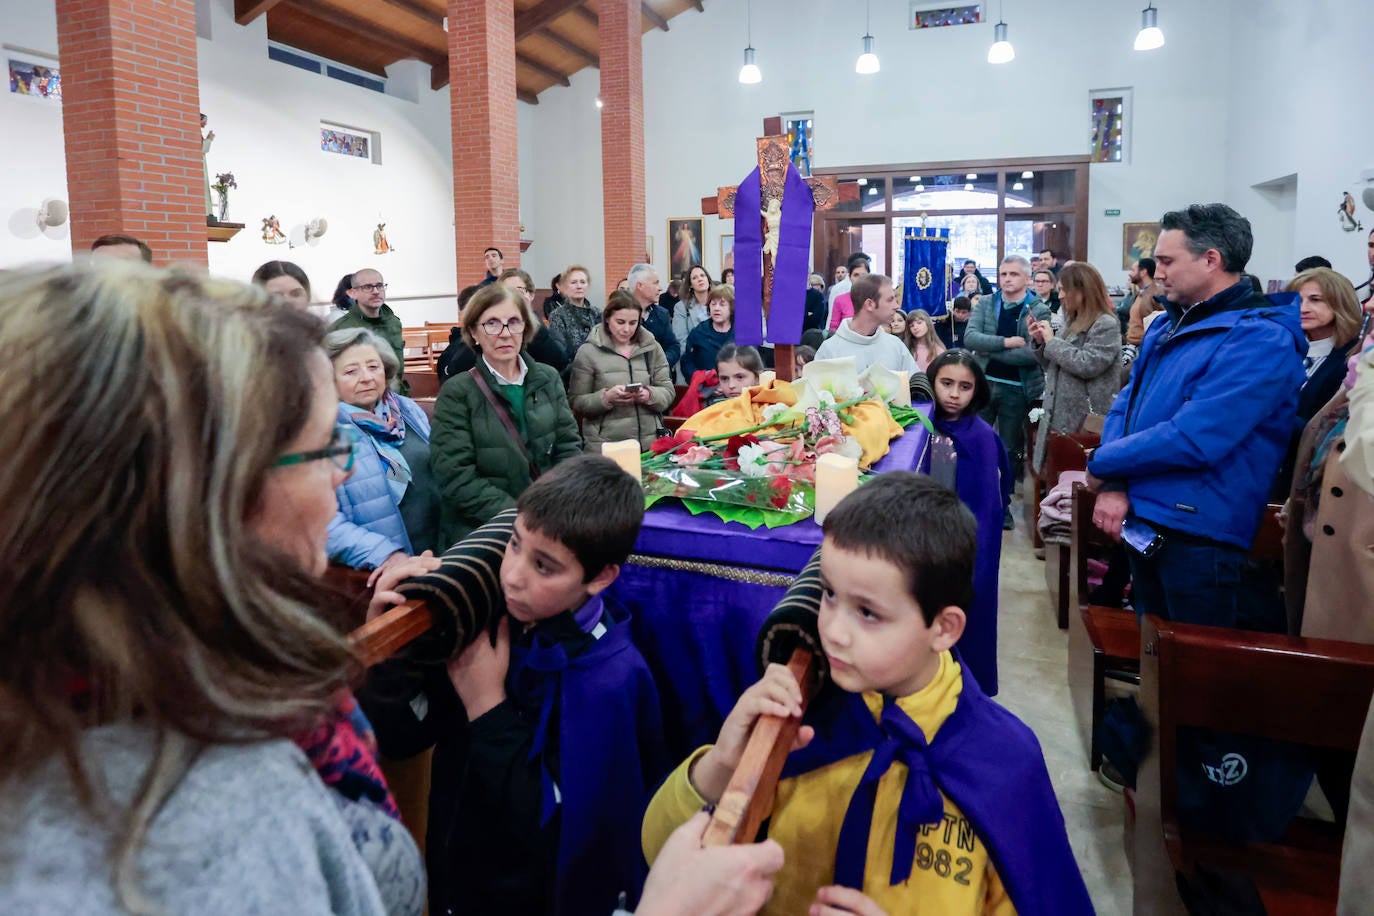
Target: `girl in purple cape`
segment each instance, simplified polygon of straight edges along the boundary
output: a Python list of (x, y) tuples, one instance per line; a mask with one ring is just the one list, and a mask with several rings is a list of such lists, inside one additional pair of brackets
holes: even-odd
[[(926, 371), (935, 393), (935, 425), (938, 432), (952, 442), (955, 491), (977, 520), (978, 528), (973, 601), (967, 614), (967, 626), (956, 650), (987, 696), (997, 695), (997, 644), (998, 580), (1004, 512), (1010, 500), (1013, 477), (1005, 449), (993, 429), (977, 415), (990, 399), (990, 385), (970, 350), (949, 349), (932, 361)], [(934, 439), (920, 470), (932, 474), (932, 456), (941, 449)], [(934, 476), (947, 480), (938, 467)]]

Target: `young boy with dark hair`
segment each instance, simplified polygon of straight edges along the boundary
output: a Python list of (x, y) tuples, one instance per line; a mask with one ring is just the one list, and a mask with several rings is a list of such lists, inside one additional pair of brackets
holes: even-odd
[[(643, 518), (643, 494), (638, 482), (606, 457), (579, 455), (542, 476), (523, 493), (500, 531), (501, 516), (446, 553), (439, 570), (401, 587), (402, 594), (465, 609), (492, 603), (499, 621), (490, 639), (483, 634), (440, 669), (406, 685), (393, 678), (363, 698), (385, 754), (406, 757), (438, 741), (433, 767), (427, 859), (431, 878), (431, 913), (610, 914), (623, 894), (633, 907), (648, 872), (640, 854), (637, 831), (650, 792), (670, 766), (663, 747), (659, 699), (646, 663), (631, 642), (627, 614), (603, 598), (633, 547)], [(504, 540), (497, 595), (488, 596), (493, 550)], [(380, 694), (401, 698), (379, 716), (372, 701)], [(471, 580), (470, 571), (486, 565), (486, 579)]]
[[(953, 650), (963, 632), (973, 589), (977, 523), (953, 492), (922, 475), (893, 471), (856, 490), (826, 518), (820, 556), (821, 593), (815, 627), (830, 683), (807, 710), (797, 743), (784, 768), (766, 831), (787, 855), (771, 901), (761, 912), (772, 914), (1086, 914), (1094, 911), (1074, 860), (1038, 743), (1026, 725), (984, 696)], [(801, 715), (801, 689), (785, 667), (774, 664), (744, 693), (723, 725), (717, 744), (697, 751), (660, 787), (645, 815), (643, 841), (651, 862), (672, 829), (705, 804), (718, 803), (759, 715)]]

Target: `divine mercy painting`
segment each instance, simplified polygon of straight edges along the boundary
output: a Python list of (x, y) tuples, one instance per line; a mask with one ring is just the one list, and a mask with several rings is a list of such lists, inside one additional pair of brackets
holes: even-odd
[(675, 277), (681, 275), (697, 264), (702, 264), (703, 232), (704, 219), (698, 217), (668, 219), (667, 228), (670, 258), (669, 263), (670, 274)]

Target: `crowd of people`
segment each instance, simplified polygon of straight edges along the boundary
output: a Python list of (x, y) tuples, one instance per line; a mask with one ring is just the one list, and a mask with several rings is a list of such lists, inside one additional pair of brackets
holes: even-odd
[[(0, 369), (18, 435), (0, 482), (0, 542), (14, 562), (0, 605), (10, 638), (0, 650), (0, 778), (9, 829), (0, 840), (0, 909), (390, 913), (709, 913), (902, 913), (916, 892), (950, 912), (1091, 913), (1035, 736), (997, 705), (997, 570), (1014, 487), (1026, 464), (1039, 474), (1049, 439), (1101, 423), (1088, 468), (1094, 524), (1124, 543), (1135, 612), (1214, 626), (1367, 641), (1370, 470), (1371, 341), (1354, 285), (1328, 265), (1302, 263), (1283, 295), (1262, 296), (1244, 272), (1253, 245), (1247, 220), (1217, 203), (1165, 213), (1156, 250), (1131, 268), (1132, 292), (1115, 304), (1098, 269), (1045, 251), (1002, 258), (994, 286), (971, 260), (961, 265), (945, 313), (901, 312), (899, 289), (857, 253), (826, 284), (810, 276), (798, 363), (837, 356), (907, 374), (913, 400), (929, 403), (934, 437), (915, 474), (890, 471), (854, 493), (826, 518), (811, 609), (837, 694), (801, 727), (761, 844), (703, 849), (700, 837), (759, 715), (802, 713), (797, 683), (778, 665), (740, 696), (715, 743), (678, 762), (666, 758), (657, 690), (608, 591), (633, 548), (644, 512), (641, 489), (600, 453), (602, 443), (633, 438), (647, 451), (675, 406), (689, 413), (757, 385), (774, 353), (734, 341), (734, 287), (696, 264), (664, 290), (653, 265), (635, 264), (600, 308), (587, 298), (591, 272), (573, 264), (538, 301), (533, 279), (489, 247), (482, 281), (465, 288), (432, 406), (407, 396), (403, 332), (380, 271), (366, 267), (340, 279), (327, 322), (308, 314), (310, 279), (292, 262), (267, 262), (244, 284), (110, 262), (0, 276), (0, 336), (14, 355)], [(1209, 818), (1238, 840), (1273, 839), (1289, 823), (1315, 772), (1341, 823), (1374, 793), (1374, 777), (1349, 756), (1300, 761), (1230, 735), (1190, 738), (1184, 817)], [(402, 656), (364, 672), (321, 578), (330, 562), (368, 571), (371, 620), (424, 580), (481, 619), (436, 666)], [(403, 825), (378, 759), (434, 751), (424, 853)], [(1284, 593), (1246, 558), (1267, 503), (1287, 501)], [(149, 247), (127, 235), (97, 241), (98, 260), (152, 261)], [(1222, 789), (1202, 776), (1243, 747), (1252, 780)], [(1025, 432), (1033, 401), (1042, 412), (1028, 463)], [(44, 384), (51, 364), (76, 374), (56, 390)], [(883, 778), (895, 759), (907, 765), (905, 786)]]

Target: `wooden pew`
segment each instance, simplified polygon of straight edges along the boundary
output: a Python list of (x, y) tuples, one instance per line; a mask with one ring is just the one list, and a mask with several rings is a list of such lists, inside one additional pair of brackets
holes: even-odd
[[(1042, 472), (1046, 495), (1057, 483), (1061, 474), (1067, 471), (1084, 471), (1087, 467), (1088, 450), (1096, 446), (1098, 437), (1081, 434), (1068, 436), (1051, 432), (1047, 440), (1045, 457)], [(1069, 580), (1072, 568), (1071, 541), (1060, 543), (1044, 543), (1046, 567), (1045, 572), (1046, 582), (1056, 614), (1057, 625), (1061, 629), (1068, 629), (1071, 591)], [(1034, 511), (1037, 533), (1040, 514), (1039, 502)]]
[[(1073, 567), (1069, 641), (1069, 685), (1077, 720), (1085, 727), (1090, 768), (1096, 770), (1102, 761), (1097, 742), (1098, 727), (1105, 712), (1105, 691), (1107, 678), (1127, 683), (1139, 683), (1139, 628), (1136, 614), (1131, 610), (1093, 605), (1087, 602), (1087, 562), (1095, 550), (1111, 545), (1111, 541), (1092, 524), (1091, 516), (1096, 493), (1083, 487), (1075, 491), (1071, 561)], [(1283, 527), (1279, 520), (1282, 504), (1268, 504), (1249, 555), (1256, 561), (1281, 564)], [(1080, 609), (1078, 614), (1071, 613), (1074, 605)]]
[(1149, 616), (1142, 625), (1141, 705), (1152, 728), (1154, 749), (1140, 777), (1136, 811), (1150, 814), (1137, 819), (1137, 902), (1159, 890), (1148, 887), (1141, 859), (1160, 858), (1161, 840), (1169, 867), (1189, 874), (1200, 864), (1247, 875), (1255, 882), (1270, 914), (1333, 913), (1338, 890), (1341, 838), (1335, 825), (1298, 818), (1278, 843), (1237, 845), (1180, 824), (1177, 814), (1176, 728), (1192, 726), (1293, 742), (1320, 748), (1354, 751), (1358, 746), (1374, 686), (1374, 646), (1258, 633), (1170, 622)]

